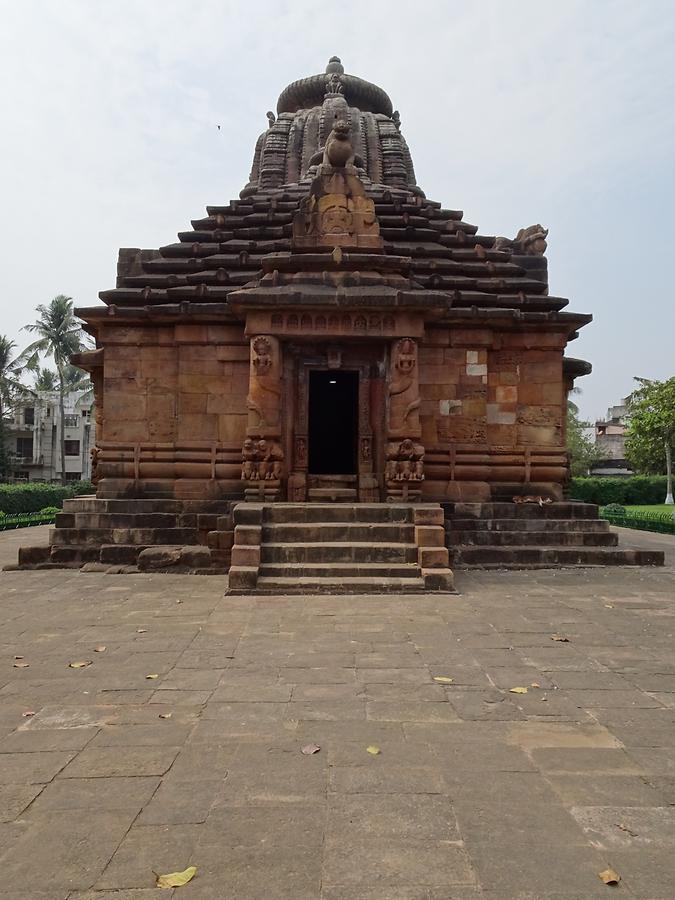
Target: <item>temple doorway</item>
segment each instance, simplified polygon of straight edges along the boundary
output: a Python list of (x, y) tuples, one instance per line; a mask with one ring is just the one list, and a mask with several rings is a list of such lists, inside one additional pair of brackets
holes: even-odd
[(359, 374), (355, 371), (328, 371), (309, 371), (308, 436), (309, 453), (308, 469), (309, 475), (355, 475), (357, 470)]

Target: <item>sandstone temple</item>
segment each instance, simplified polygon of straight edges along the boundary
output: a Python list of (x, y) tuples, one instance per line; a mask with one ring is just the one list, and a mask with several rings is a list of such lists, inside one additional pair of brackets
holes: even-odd
[(590, 371), (590, 364), (566, 355), (566, 348), (592, 316), (569, 311), (567, 300), (549, 293), (544, 227), (525, 227), (512, 239), (479, 234), (460, 212), (427, 199), (417, 180), (399, 114), (382, 88), (347, 73), (334, 56), (323, 73), (294, 82), (283, 90), (255, 147), (250, 179), (236, 201), (207, 207), (206, 214), (160, 250), (121, 249), (116, 286), (99, 294), (104, 304), (77, 310), (97, 346), (76, 360), (92, 374), (97, 401), (96, 498), (72, 501), (60, 516), (48, 551), (23, 551), (24, 564), (176, 566), (191, 570), (230, 569), (231, 587), (244, 589), (343, 584), (451, 589), (450, 561), (491, 565), (655, 561), (621, 550), (594, 507), (563, 502), (568, 470), (565, 436), (567, 396), (575, 378)]

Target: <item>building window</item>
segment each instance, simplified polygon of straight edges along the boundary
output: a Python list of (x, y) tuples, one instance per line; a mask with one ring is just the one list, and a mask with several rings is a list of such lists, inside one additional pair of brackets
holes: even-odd
[(65, 415), (64, 419), (66, 428), (76, 428), (79, 423), (79, 419), (77, 415)]
[(27, 425), (34, 425), (35, 411), (33, 407), (25, 407), (24, 410), (24, 423)]
[(66, 481), (81, 481), (81, 472), (66, 472)]
[(65, 440), (65, 456), (80, 456), (80, 440)]
[(33, 458), (33, 436), (30, 437), (17, 437), (16, 441), (17, 447), (17, 456), (24, 458)]
[(46, 412), (46, 417), (50, 417), (51, 415), (51, 407), (47, 407)]

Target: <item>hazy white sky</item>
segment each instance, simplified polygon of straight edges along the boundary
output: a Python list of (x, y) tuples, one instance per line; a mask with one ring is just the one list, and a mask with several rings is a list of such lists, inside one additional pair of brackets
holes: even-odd
[(580, 381), (582, 413), (595, 419), (630, 390), (632, 375), (665, 379), (674, 374), (675, 291), (672, 279), (675, 123), (675, 4), (670, 0), (557, 0), (487, 0), (470, 4), (445, 0), (328, 3), (206, 0), (0, 0), (0, 255), (0, 332), (26, 344), (20, 327), (34, 317), (34, 306), (64, 292), (82, 306), (97, 303), (97, 291), (113, 287), (118, 246), (159, 247), (204, 214), (204, 206), (234, 199), (247, 180), (254, 144), (282, 88), (292, 80), (322, 71), (330, 55), (340, 55), (347, 71), (382, 85), (399, 109), (420, 184), (429, 197), (459, 210), (484, 233), (513, 236), (519, 227), (539, 222), (550, 228), (548, 257), (552, 293), (570, 298), (572, 308), (596, 317), (567, 352), (593, 361), (594, 374)]

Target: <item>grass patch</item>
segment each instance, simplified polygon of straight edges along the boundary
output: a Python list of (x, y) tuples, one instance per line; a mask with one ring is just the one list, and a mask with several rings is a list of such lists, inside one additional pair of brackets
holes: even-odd
[(658, 505), (629, 505), (625, 506), (627, 513), (634, 512), (645, 512), (675, 515), (675, 506), (671, 505), (660, 504)]

